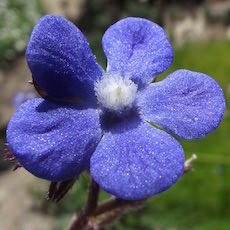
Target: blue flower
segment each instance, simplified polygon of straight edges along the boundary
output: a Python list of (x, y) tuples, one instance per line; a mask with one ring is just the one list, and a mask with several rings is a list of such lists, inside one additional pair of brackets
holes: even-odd
[[(161, 81), (153, 83), (157, 75), (165, 71), (171, 64), (173, 60), (173, 51), (164, 30), (156, 24), (145, 19), (137, 18), (127, 18), (119, 21), (110, 27), (105, 33), (102, 40), (103, 47), (108, 63), (106, 72), (98, 65), (85, 37), (75, 25), (60, 16), (49, 15), (41, 18), (32, 33), (26, 52), (27, 61), (32, 74), (35, 85), (47, 95), (47, 99), (38, 98), (29, 100), (20, 106), (10, 121), (7, 130), (7, 140), (11, 151), (23, 167), (38, 177), (53, 181), (64, 181), (75, 177), (88, 167), (93, 178), (104, 190), (120, 198), (131, 200), (143, 199), (168, 189), (180, 178), (184, 170), (184, 152), (178, 141), (168, 133), (183, 139), (199, 139), (216, 129), (220, 123), (225, 109), (225, 102), (223, 93), (217, 82), (205, 74), (184, 70), (177, 70)], [(75, 100), (79, 103), (66, 102)]]

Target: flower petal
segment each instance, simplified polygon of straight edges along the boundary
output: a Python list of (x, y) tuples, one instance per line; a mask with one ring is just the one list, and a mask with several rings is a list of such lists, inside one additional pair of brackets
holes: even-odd
[(34, 28), (27, 48), (26, 55), (27, 61), (32, 73), (35, 83), (50, 96), (60, 98), (78, 97), (86, 99), (95, 100), (94, 91), (94, 81), (98, 79), (103, 73), (101, 67), (97, 64), (94, 56), (85, 37), (75, 25), (66, 19), (60, 16), (48, 15), (41, 18), (37, 25)]
[(139, 105), (143, 119), (148, 120), (158, 125), (173, 134), (183, 139), (198, 139), (203, 137), (217, 128), (221, 121), (225, 110), (225, 102), (224, 95), (222, 90), (215, 80), (204, 74), (190, 71), (188, 70), (177, 70), (168, 76), (167, 78), (162, 81), (151, 85), (143, 91), (142, 95), (139, 98)]
[(167, 189), (175, 183), (183, 173), (184, 169), (184, 153), (180, 144), (168, 134), (163, 131), (159, 130), (147, 123), (128, 122), (116, 127), (113, 131), (106, 134), (97, 147), (90, 160), (90, 168), (91, 174), (94, 179), (105, 191), (125, 200), (140, 200), (150, 197)]
[(53, 181), (61, 181), (73, 178), (83, 171), (88, 166), (91, 155), (95, 149), (101, 137), (101, 131), (99, 121), (99, 115), (97, 110), (80, 108), (75, 105), (55, 103), (53, 102), (41, 99), (33, 99), (26, 102), (20, 106), (12, 118), (8, 125), (7, 132), (7, 140), (10, 149), (15, 157), (22, 165), (26, 169), (36, 176)]
[(108, 66), (107, 68), (108, 72), (117, 72), (131, 77), (132, 80), (141, 87), (157, 76), (156, 75), (165, 71), (171, 64), (173, 60), (173, 51), (166, 34), (162, 28), (156, 24), (146, 19), (130, 17), (119, 21), (110, 27), (105, 33), (102, 41), (103, 45), (103, 48), (108, 60)]

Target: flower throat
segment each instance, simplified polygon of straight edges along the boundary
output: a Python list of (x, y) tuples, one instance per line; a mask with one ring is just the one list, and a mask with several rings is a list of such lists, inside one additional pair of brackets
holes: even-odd
[(133, 102), (134, 102), (137, 90), (137, 85), (127, 77), (123, 78), (121, 75), (115, 74), (105, 74), (102, 79), (96, 82), (95, 85), (95, 93), (99, 103), (102, 107), (112, 112), (119, 113), (124, 111), (125, 110), (132, 108)]

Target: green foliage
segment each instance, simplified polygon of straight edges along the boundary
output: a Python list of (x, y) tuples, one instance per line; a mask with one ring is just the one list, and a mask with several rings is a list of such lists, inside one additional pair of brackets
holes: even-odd
[(10, 60), (14, 59), (17, 54), (22, 52), (25, 49), (29, 36), (34, 24), (35, 24), (42, 13), (42, 9), (39, 0), (30, 1), (24, 0), (1, 0), (0, 3), (0, 63)]

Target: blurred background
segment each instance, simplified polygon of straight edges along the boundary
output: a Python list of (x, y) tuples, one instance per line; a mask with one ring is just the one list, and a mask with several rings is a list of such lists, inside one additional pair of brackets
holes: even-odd
[[(24, 53), (29, 36), (34, 25), (42, 14), (53, 13), (62, 15), (76, 23), (86, 36), (90, 43), (99, 63), (105, 68), (106, 60), (101, 47), (101, 39), (107, 27), (121, 18), (129, 16), (137, 16), (146, 18), (158, 23), (164, 27), (173, 45), (175, 54), (174, 63), (166, 73), (159, 77), (160, 79), (176, 69), (183, 68), (206, 73), (216, 79), (224, 90), (227, 102), (227, 107), (222, 124), (217, 130), (204, 139), (197, 141), (183, 141), (182, 144), (188, 158), (193, 153), (197, 153), (198, 159), (194, 164), (194, 170), (186, 175), (172, 188), (163, 194), (151, 198), (143, 209), (128, 214), (112, 227), (108, 228), (114, 230), (184, 230), (188, 229), (197, 230), (230, 230), (230, 143), (229, 139), (230, 121), (229, 113), (230, 83), (230, 1), (206, 0), (192, 0), (188, 1), (178, 0), (84, 0), (35, 0), (31, 1), (23, 0), (0, 0), (0, 142), (1, 159), (0, 164), (0, 230), (61, 230), (65, 228), (73, 212), (81, 208), (86, 197), (86, 189), (89, 178), (84, 174), (68, 195), (58, 204), (54, 204), (46, 200), (46, 194), (48, 187), (48, 183), (32, 176), (23, 169), (19, 169), (13, 172), (12, 165), (2, 160), (5, 140), (5, 131), (7, 123), (17, 106), (25, 100), (37, 96), (31, 86), (26, 83), (31, 77), (25, 61)], [(101, 198), (108, 197), (107, 193), (102, 193)]]

